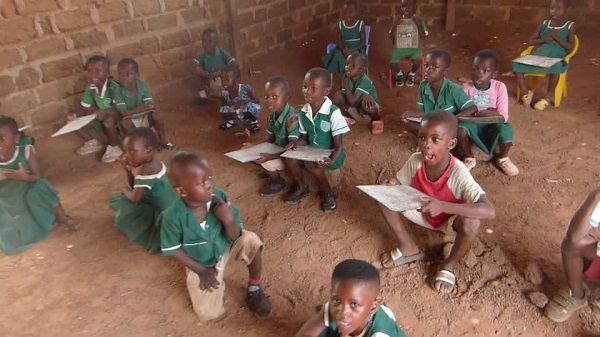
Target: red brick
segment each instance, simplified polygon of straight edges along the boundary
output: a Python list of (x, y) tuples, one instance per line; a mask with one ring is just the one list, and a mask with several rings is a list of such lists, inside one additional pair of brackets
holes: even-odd
[(67, 48), (64, 38), (53, 37), (43, 39), (39, 39), (23, 48), (26, 52), (28, 61), (34, 61), (43, 58), (59, 54), (65, 52)]
[(242, 43), (242, 55), (249, 55), (254, 53), (257, 51), (257, 47), (255, 43), (251, 41), (246, 42)]
[(256, 24), (258, 25), (254, 25), (248, 28), (247, 32), (248, 36), (248, 40), (252, 40), (260, 37), (264, 35), (265, 34), (264, 27), (262, 24)]
[(600, 0), (595, 0), (594, 7), (596, 9), (600, 9)]
[(288, 10), (291, 11), (302, 8), (302, 7), (306, 6), (306, 0), (288, 0)]
[(465, 4), (482, 5), (490, 5), (490, 0), (463, 0), (462, 3)]
[(547, 11), (542, 11), (536, 8), (511, 7), (510, 12), (510, 20), (524, 23), (525, 22), (541, 23), (548, 15)]
[(189, 76), (190, 71), (190, 67), (189, 62), (185, 61), (181, 61), (176, 64), (172, 65), (169, 69), (170, 69), (170, 80), (174, 80), (182, 78)]
[(438, 18), (441, 17), (445, 18), (445, 6), (444, 6), (440, 4), (432, 4), (430, 5), (424, 5), (419, 7), (420, 9), (420, 16), (427, 17), (434, 17)]
[(24, 63), (21, 55), (19, 51), (15, 48), (5, 48), (0, 50), (0, 70), (20, 65)]
[(53, 32), (50, 17), (48, 16), (38, 16), (35, 21), (39, 26), (44, 34), (53, 34)]
[(471, 13), (474, 18), (479, 20), (504, 21), (505, 17), (507, 17), (508, 8), (491, 7), (487, 6), (485, 7), (477, 7), (473, 9)]
[(5, 18), (11, 18), (17, 15), (15, 6), (13, 1), (0, 1), (0, 16), (4, 17)]
[(78, 81), (72, 77), (52, 82), (38, 87), (36, 89), (40, 103), (41, 105), (48, 103), (57, 101), (65, 98), (76, 93), (76, 84)]
[(269, 47), (275, 43), (274, 37), (270, 35), (268, 36), (264, 36), (258, 39), (258, 49), (266, 51)]
[(239, 14), (236, 19), (236, 21), (235, 21), (240, 29), (243, 28), (247, 27), (253, 24), (254, 22), (254, 16), (252, 12), (244, 12), (246, 13)]
[[(28, 0), (20, 2), (25, 6), (17, 6), (17, 10), (18, 14), (23, 15), (32, 13), (50, 11), (60, 9), (57, 2), (52, 0), (53, 1), (43, 0)], [(4, 2), (9, 2), (5, 0)]]
[(276, 38), (277, 42), (281, 43), (282, 42), (287, 42), (291, 40), (292, 40), (292, 31), (291, 29), (287, 29), (277, 33)]
[(277, 18), (278, 19), (272, 19), (268, 21), (265, 25), (265, 32), (273, 33), (275, 32), (279, 32), (282, 28), (281, 20)]
[(331, 10), (330, 3), (329, 1), (321, 3), (320, 3), (315, 6), (315, 15), (326, 14), (328, 14), (330, 11)]
[(160, 48), (158, 39), (155, 37), (146, 37), (148, 38), (141, 39), (140, 42), (141, 54), (151, 54), (159, 52)]
[(64, 117), (68, 111), (67, 103), (63, 102), (56, 102), (37, 107), (31, 113), (32, 122), (33, 126), (48, 126)]
[(74, 43), (74, 48), (76, 49), (93, 47), (97, 47), (108, 43), (107, 37), (105, 33), (96, 29), (86, 31), (82, 32), (74, 33), (71, 37)]
[(306, 24), (301, 24), (294, 28), (292, 33), (294, 39), (300, 37), (305, 36), (308, 31), (308, 25)]
[(37, 100), (33, 91), (25, 91), (13, 94), (4, 99), (0, 99), (0, 111), (3, 111), (4, 114), (13, 114), (24, 111), (29, 110), (33, 108), (38, 104)]
[(272, 5), (268, 8), (268, 19), (277, 18), (281, 16), (287, 12), (287, 7), (286, 2), (279, 2), (281, 3), (276, 3)]
[(267, 10), (266, 8), (256, 9), (254, 16), (254, 21), (257, 23), (262, 22), (267, 20)]
[(56, 24), (58, 28), (61, 32), (70, 31), (76, 29), (92, 26), (93, 24), (89, 8), (83, 7), (78, 9), (62, 11), (55, 14), (55, 18)]
[(455, 14), (456, 18), (461, 19), (472, 19), (472, 11), (474, 7), (470, 5), (457, 5), (456, 7)]
[(55, 80), (76, 74), (82, 72), (83, 68), (80, 57), (78, 55), (74, 55), (65, 58), (41, 64), (42, 76), (43, 82), (47, 83)]
[(368, 13), (372, 15), (386, 17), (390, 16), (391, 7), (384, 5), (370, 5), (368, 9)]
[(313, 8), (309, 7), (309, 8), (302, 9), (300, 12), (300, 20), (303, 21), (310, 19), (314, 17), (314, 13)]
[(171, 11), (176, 10), (181, 8), (185, 8), (189, 7), (188, 1), (186, 0), (166, 0), (165, 3), (165, 10), (167, 11)]
[(325, 27), (323, 20), (323, 18), (317, 18), (309, 22), (308, 27), (309, 31), (313, 32), (314, 31), (319, 30)]
[(28, 17), (16, 17), (6, 20), (2, 20), (0, 26), (0, 45), (6, 45), (21, 42), (25, 42), (30, 40), (36, 37), (37, 35), (35, 28), (33, 19)]
[(256, 0), (233, 0), (234, 2), (234, 8), (239, 9), (245, 9), (249, 8), (254, 7), (258, 4), (258, 1)]
[(186, 24), (204, 19), (205, 19), (206, 15), (206, 11), (204, 7), (199, 7), (191, 9), (180, 12), (183, 19)]
[(342, 8), (344, 4), (345, 0), (333, 0), (333, 8)]
[(117, 63), (120, 60), (126, 58), (134, 58), (137, 56), (142, 55), (140, 44), (139, 42), (133, 42), (133, 43), (111, 48), (107, 52), (107, 56), (113, 63)]
[(112, 26), (113, 31), (116, 39), (120, 39), (124, 37), (136, 35), (140, 34), (144, 32), (143, 22), (140, 20), (135, 21), (128, 21), (121, 23), (116, 24)]
[(177, 19), (175, 13), (166, 14), (155, 17), (148, 19), (148, 31), (160, 30), (175, 27), (177, 26)]
[(113, 0), (115, 1), (108, 2), (97, 6), (99, 14), (100, 22), (105, 23), (103, 22), (108, 22), (120, 20), (129, 18), (129, 13), (126, 5), (123, 0)]
[(35, 69), (30, 67), (23, 67), (20, 71), (16, 81), (19, 90), (24, 90), (32, 88), (40, 84), (40, 76), (39, 72)]
[[(133, 10), (134, 12), (134, 16), (138, 17), (139, 16), (143, 16), (160, 13), (161, 7), (160, 9), (160, 4), (158, 0), (132, 0)], [(169, 1), (171, 0), (166, 0)]]
[(0, 76), (0, 97), (3, 97), (8, 95), (16, 91), (16, 86), (13, 81), (13, 79), (9, 76)]
[(188, 33), (185, 29), (181, 31), (164, 35), (160, 37), (161, 45), (161, 50), (165, 50), (185, 45), (191, 43), (190, 38)]
[(518, 5), (520, 0), (491, 0), (491, 4), (494, 5), (507, 6), (511, 6)]
[(202, 40), (202, 34), (205, 28), (206, 27), (197, 27), (189, 29), (189, 33), (191, 37), (191, 41), (196, 42), (198, 42)]
[(179, 52), (181, 51), (177, 49), (171, 49), (173, 50), (168, 50), (161, 53), (160, 56), (161, 64), (165, 67), (169, 67), (174, 64), (180, 62), (183, 58), (183, 53)]

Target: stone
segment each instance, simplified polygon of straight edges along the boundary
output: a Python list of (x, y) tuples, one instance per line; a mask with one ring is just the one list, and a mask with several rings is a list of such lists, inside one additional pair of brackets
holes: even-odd
[(143, 20), (138, 20), (136, 21), (128, 21), (121, 23), (116, 24), (112, 26), (113, 33), (116, 39), (121, 39), (121, 38), (140, 34), (144, 32)]
[(475, 267), (476, 266), (478, 261), (476, 255), (471, 251), (469, 251), (465, 257), (464, 260), (465, 265), (469, 268), (471, 269)]
[[(161, 10), (159, 0), (132, 0), (132, 3), (135, 17), (143, 16), (160, 13)], [(171, 0), (166, 0), (169, 1)]]
[(154, 17), (147, 20), (148, 26), (148, 31), (161, 30), (176, 27), (177, 25), (177, 19), (175, 13), (166, 14)]
[(89, 27), (93, 25), (93, 22), (90, 11), (87, 7), (83, 7), (78, 9), (62, 11), (55, 14), (55, 20), (57, 28), (62, 32), (70, 31), (81, 28)]
[(185, 45), (191, 42), (190, 37), (187, 30), (183, 30), (176, 32), (172, 33), (161, 36), (160, 40), (161, 42), (161, 50), (165, 50)]
[(525, 278), (533, 284), (535, 285), (539, 285), (543, 283), (544, 277), (543, 271), (541, 267), (537, 262), (533, 261), (531, 261), (527, 266), (524, 273), (525, 273)]
[[(36, 89), (41, 106), (42, 105), (60, 100), (65, 98), (76, 93), (76, 86), (78, 82), (75, 78), (66, 78), (56, 81), (37, 87)], [(80, 90), (83, 90), (83, 86), (82, 84)]]
[(77, 49), (93, 47), (97, 47), (108, 43), (108, 39), (106, 33), (98, 30), (94, 28), (90, 30), (81, 32), (75, 33), (71, 36), (74, 44), (74, 48)]
[(16, 86), (13, 80), (10, 76), (0, 76), (0, 97), (4, 97), (16, 91)]
[(189, 4), (187, 0), (167, 0), (169, 1), (165, 1), (165, 9), (166, 11), (170, 11), (177, 10), (177, 9), (189, 7)]
[(40, 0), (22, 0), (18, 1), (14, 1), (17, 6), (17, 12), (21, 15), (39, 12), (43, 12), (55, 10), (60, 9), (56, 1)]
[(206, 15), (206, 12), (204, 7), (198, 7), (196, 8), (195, 8), (183, 11), (180, 13), (182, 17), (185, 24), (186, 24), (205, 19)]
[(68, 108), (65, 102), (56, 102), (37, 107), (36, 109), (31, 112), (32, 122), (33, 126), (45, 126), (49, 124), (53, 123), (63, 118), (68, 111)]
[(15, 114), (24, 111), (32, 109), (39, 104), (33, 91), (25, 91), (13, 94), (9, 96), (5, 99), (0, 99), (0, 110), (5, 114)]
[(549, 301), (548, 297), (544, 294), (540, 292), (529, 292), (527, 296), (532, 303), (539, 308), (544, 308), (548, 302)]
[(148, 37), (140, 40), (140, 42), (141, 54), (145, 55), (146, 54), (151, 54), (156, 53), (160, 51), (159, 40), (155, 37)]
[(16, 16), (17, 14), (15, 5), (13, 1), (0, 1), (0, 16), (1, 16), (5, 18), (11, 18)]
[(74, 55), (61, 59), (41, 64), (42, 76), (43, 82), (47, 83), (55, 80), (76, 74), (82, 72), (83, 68), (82, 62), (78, 55)]
[(137, 56), (141, 55), (141, 51), (139, 42), (132, 43), (112, 48), (107, 51), (107, 57), (115, 62), (124, 58), (134, 58)]
[(492, 249), (492, 250), (490, 254), (490, 258), (495, 262), (497, 266), (501, 266), (506, 264), (507, 260), (505, 254), (502, 249), (498, 246), (497, 246)]
[(55, 37), (51, 37), (49, 38), (36, 40), (32, 43), (24, 47), (25, 52), (27, 55), (27, 61), (34, 61), (40, 59), (45, 58), (63, 53), (67, 50), (66, 42), (63, 38)]
[(24, 42), (29, 41), (37, 36), (37, 32), (35, 28), (34, 22), (34, 18), (26, 17), (17, 17), (5, 20), (2, 20), (0, 26), (0, 45), (7, 45), (15, 43)]
[(39, 71), (33, 68), (29, 67), (23, 67), (20, 71), (16, 81), (19, 90), (24, 90), (32, 88), (40, 84), (40, 75)]
[(97, 5), (99, 17), (101, 23), (115, 21), (129, 18), (129, 13), (125, 2), (121, 0), (113, 0), (115, 1), (108, 2), (98, 5)]
[(20, 52), (15, 48), (10, 48), (6, 48), (0, 49), (0, 70), (20, 65), (24, 63), (23, 59)]
[(471, 248), (471, 250), (475, 255), (476, 256), (482, 256), (485, 251), (485, 245), (478, 239), (476, 239), (473, 244)]

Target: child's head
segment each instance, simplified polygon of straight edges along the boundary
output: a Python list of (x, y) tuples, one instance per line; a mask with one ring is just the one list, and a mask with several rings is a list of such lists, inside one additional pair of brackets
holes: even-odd
[(85, 65), (85, 69), (87, 73), (88, 80), (98, 88), (102, 88), (105, 82), (110, 75), (110, 64), (109, 60), (105, 57), (101, 55), (95, 55), (88, 59)]
[(365, 55), (360, 53), (356, 52), (351, 54), (347, 58), (345, 69), (345, 76), (351, 78), (355, 78), (360, 76), (366, 73), (367, 60)]
[(472, 65), (471, 72), (471, 78), (476, 88), (483, 90), (488, 89), (490, 85), (490, 81), (498, 75), (499, 56), (495, 51), (489, 50), (481, 50), (475, 54)]
[(202, 37), (202, 41), (203, 49), (207, 52), (213, 52), (216, 48), (218, 45), (218, 35), (215, 29), (211, 28), (210, 28), (203, 30)]
[(357, 19), (358, 11), (358, 6), (356, 0), (346, 0), (342, 9), (342, 17), (344, 21), (348, 23), (352, 23)]
[(156, 134), (152, 129), (145, 127), (139, 127), (130, 130), (126, 135), (124, 141), (123, 140), (126, 159), (129, 165), (133, 167), (138, 167), (145, 163), (150, 162), (153, 158), (156, 149), (158, 145), (158, 140)]
[(122, 86), (126, 87), (130, 87), (136, 84), (139, 77), (139, 67), (136, 61), (130, 58), (126, 58), (119, 61), (118, 66), (118, 74), (119, 82)]
[(380, 288), (380, 278), (379, 271), (372, 265), (365, 261), (351, 259), (340, 262), (333, 270), (331, 296), (329, 303), (332, 317), (335, 321), (341, 335), (354, 335), (362, 332), (378, 309), (379, 303), (378, 297)]
[(553, 0), (551, 1), (550, 10), (550, 15), (552, 19), (556, 19), (559, 18), (561, 19), (566, 17), (570, 8), (570, 0)]
[(403, 17), (411, 17), (415, 15), (416, 11), (416, 0), (402, 0), (401, 3), (400, 7), (402, 12)]
[(444, 50), (437, 49), (428, 53), (425, 60), (425, 70), (424, 79), (429, 82), (434, 82), (441, 81), (446, 75), (447, 71), (451, 64), (451, 57), (449, 53)]
[(458, 121), (456, 117), (444, 111), (434, 111), (426, 114), (421, 121), (418, 133), (418, 137), (419, 147), (424, 159), (426, 165), (430, 165), (435, 166), (447, 157), (452, 149), (456, 146), (457, 142)]
[(311, 105), (318, 105), (322, 103), (325, 97), (330, 93), (332, 82), (331, 74), (326, 69), (322, 68), (311, 68), (306, 74), (303, 81), (303, 94), (305, 101)]
[(21, 139), (21, 134), (18, 129), (18, 126), (16, 120), (10, 117), (6, 116), (0, 116), (0, 161), (5, 162), (9, 160), (13, 157), (16, 147)]
[(267, 81), (265, 85), (265, 103), (270, 112), (274, 112), (278, 113), (282, 112), (285, 107), (288, 103), (290, 99), (290, 85), (288, 80), (281, 76), (274, 76)]
[(238, 65), (234, 64), (230, 64), (225, 67), (221, 71), (220, 75), (223, 89), (228, 90), (232, 90), (239, 85), (241, 77), (241, 71)]
[(211, 201), (214, 193), (214, 184), (212, 176), (212, 171), (208, 163), (205, 158), (198, 154), (191, 152), (182, 151), (175, 154), (172, 158), (170, 164), (170, 172), (169, 177), (172, 185), (176, 192), (188, 203), (207, 203)]

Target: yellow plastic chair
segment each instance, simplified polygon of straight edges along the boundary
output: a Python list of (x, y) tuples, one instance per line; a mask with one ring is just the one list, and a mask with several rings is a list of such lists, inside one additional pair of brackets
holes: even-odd
[[(567, 71), (563, 72), (565, 73), (560, 74), (558, 83), (555, 91), (554, 106), (559, 107), (561, 103), (562, 97), (567, 97)], [(548, 76), (548, 74), (525, 74), (525, 77), (532, 77), (532, 83), (530, 89), (534, 92), (538, 91), (537, 90), (539, 79)], [(572, 51), (565, 57), (564, 62), (569, 64), (572, 57), (578, 52), (579, 46), (579, 40), (576, 34), (574, 37), (574, 47)], [(532, 54), (535, 48), (534, 46), (529, 46), (526, 50), (522, 52), (520, 56), (524, 56)], [(520, 101), (521, 96), (521, 92), (519, 87), (517, 87), (517, 101)]]

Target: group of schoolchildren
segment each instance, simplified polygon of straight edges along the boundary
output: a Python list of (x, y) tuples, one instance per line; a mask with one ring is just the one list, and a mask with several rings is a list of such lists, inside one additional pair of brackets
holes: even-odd
[[(215, 187), (212, 168), (200, 154), (182, 151), (173, 156), (168, 167), (153, 156), (161, 149), (172, 150), (174, 145), (167, 141), (161, 116), (148, 88), (139, 78), (138, 64), (130, 58), (118, 62), (118, 81), (111, 79), (108, 59), (94, 55), (86, 63), (89, 84), (85, 89), (80, 113), (67, 116), (67, 121), (92, 113), (96, 117), (90, 126), (77, 132), (85, 141), (77, 154), (88, 154), (105, 150), (102, 162), (120, 162), (128, 183), (121, 196), (110, 197), (110, 206), (115, 214), (115, 227), (150, 254), (161, 252), (185, 266), (187, 286), (195, 313), (204, 321), (216, 320), (224, 314), (224, 270), (229, 259), (241, 261), (248, 266), (247, 306), (258, 316), (271, 314), (271, 304), (261, 285), (263, 243), (258, 236), (244, 227), (238, 210), (225, 192)], [(441, 293), (452, 293), (456, 284), (455, 265), (468, 253), (478, 234), (481, 221), (495, 218), (495, 208), (469, 171), (477, 165), (470, 149), (472, 143), (494, 158), (498, 168), (509, 177), (520, 173), (508, 156), (514, 137), (513, 127), (509, 123), (507, 87), (498, 80), (498, 55), (485, 49), (474, 56), (471, 72), (472, 80), (461, 87), (444, 77), (451, 63), (451, 55), (440, 49), (426, 54), (424, 78), (419, 87), (416, 108), (404, 112), (402, 119), (406, 130), (418, 137), (418, 147), (394, 177), (384, 182), (388, 185), (409, 185), (427, 195), (420, 209), (398, 213), (380, 205), (381, 212), (397, 240), (397, 247), (380, 256), (384, 267), (400, 266), (423, 259), (423, 254), (409, 232), (406, 221), (444, 233), (443, 259), (433, 278), (432, 287)], [(328, 171), (340, 170), (347, 156), (343, 140), (356, 119), (369, 118), (373, 134), (382, 134), (381, 104), (368, 74), (364, 23), (359, 20), (356, 1), (346, 0), (340, 25), (340, 45), (323, 59), (328, 69), (312, 67), (303, 78), (302, 89), (305, 104), (297, 111), (290, 104), (290, 83), (280, 75), (272, 77), (266, 82), (263, 105), (269, 110), (264, 138), (243, 146), (269, 141), (290, 151), (305, 145), (332, 151), (330, 156), (316, 162), (301, 161), (264, 153), (256, 162), (264, 168), (261, 174), (270, 181), (259, 193), (264, 196), (273, 196), (283, 192), (288, 184), (280, 173), (287, 170), (293, 179), (293, 185), (284, 199), (287, 204), (299, 204), (310, 193), (303, 169), (308, 171), (317, 184), (322, 197), (321, 208), (326, 213), (337, 211), (337, 196), (329, 182)], [(55, 190), (41, 177), (32, 140), (21, 133), (14, 119), (0, 116), (0, 167), (6, 179), (0, 181), (0, 248), (8, 255), (20, 253), (46, 238), (52, 225), (56, 223), (75, 229), (79, 223), (66, 215)], [(344, 260), (333, 270), (330, 299), (321, 311), (303, 325), (297, 336), (404, 336), (390, 310), (379, 302), (380, 275), (376, 268), (364, 261)], [(227, 131), (242, 124), (252, 133), (258, 132), (261, 107), (252, 87), (240, 83), (240, 68), (229, 54), (218, 47), (216, 30), (206, 29), (201, 40), (206, 51), (194, 61), (192, 73), (197, 77), (201, 101), (207, 101), (215, 89), (219, 90), (223, 105), (219, 111), (226, 121), (219, 128)], [(590, 232), (589, 219), (600, 198), (600, 190), (595, 190), (575, 215), (562, 247), (570, 290), (562, 292), (547, 305), (546, 315), (555, 322), (564, 321), (588, 302), (582, 275), (596, 257), (597, 235)], [(550, 20), (545, 21), (530, 42), (555, 56), (565, 55), (572, 46), (574, 25), (566, 20), (569, 0), (552, 0)], [(421, 48), (394, 48), (390, 62), (395, 85), (414, 86), (422, 55)], [(429, 35), (425, 22), (415, 16), (416, 0), (401, 0), (402, 18), (395, 18), (390, 33), (394, 38), (399, 20), (411, 20), (420, 39)], [(518, 81), (524, 92), (523, 104), (531, 104), (533, 95), (523, 84), (522, 74), (539, 70), (514, 66)], [(461, 121), (461, 117), (502, 117), (503, 123), (483, 124)], [(341, 90), (332, 93), (332, 73), (342, 75)], [(106, 149), (90, 132), (104, 132), (109, 140)], [(411, 60), (411, 68), (406, 77), (399, 67), (399, 61)], [(551, 93), (536, 103), (536, 108), (551, 105)], [(118, 144), (124, 134), (123, 149)]]

